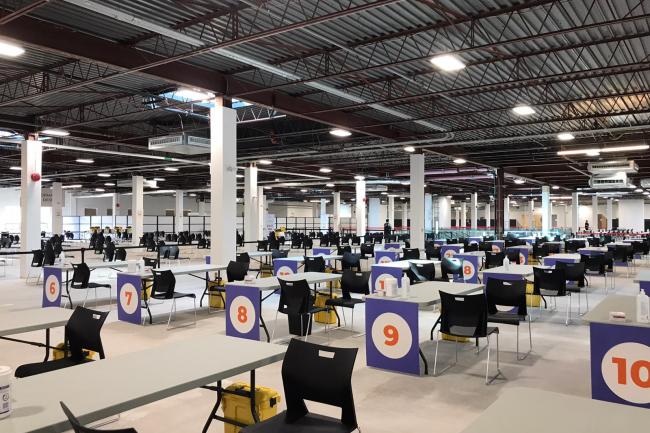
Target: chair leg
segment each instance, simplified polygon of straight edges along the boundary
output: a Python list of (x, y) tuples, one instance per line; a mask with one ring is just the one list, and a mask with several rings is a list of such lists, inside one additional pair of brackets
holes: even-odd
[(169, 314), (167, 327), (169, 328), (170, 326), (172, 315), (175, 309), (176, 301), (176, 299), (173, 299), (172, 305), (170, 310), (170, 314)]
[(276, 310), (275, 320), (274, 323), (274, 327), (272, 331), (271, 337), (271, 341), (273, 341), (275, 332), (277, 327), (277, 321), (279, 312), (280, 311)]
[(438, 347), (439, 345), (439, 330), (436, 335), (436, 346), (434, 360), (433, 376), (436, 376), (437, 368)]
[(568, 326), (570, 321), (570, 317), (572, 305), (572, 298), (570, 294), (568, 296), (568, 304), (566, 314), (565, 326)]
[(195, 327), (197, 323), (197, 315), (196, 302), (196, 298), (193, 298), (194, 308), (194, 323)]
[(487, 358), (486, 367), (485, 384), (488, 385), (489, 383), (489, 377), (488, 379), (489, 372), (490, 352), (490, 335), (488, 335), (487, 338)]

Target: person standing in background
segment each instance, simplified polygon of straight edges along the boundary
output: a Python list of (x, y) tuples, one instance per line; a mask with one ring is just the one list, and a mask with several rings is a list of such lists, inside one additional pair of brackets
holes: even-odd
[(386, 239), (390, 236), (392, 229), (388, 219), (386, 219), (384, 225), (384, 238)]

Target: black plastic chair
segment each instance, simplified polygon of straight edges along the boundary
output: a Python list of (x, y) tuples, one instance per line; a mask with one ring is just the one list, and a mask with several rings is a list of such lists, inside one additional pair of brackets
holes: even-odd
[[(575, 283), (575, 285), (567, 285), (567, 291), (569, 292), (578, 294), (578, 309), (580, 314), (580, 294), (585, 286), (585, 274), (586, 268), (584, 263), (580, 262), (576, 263), (556, 262), (555, 268), (563, 270), (565, 274), (565, 279), (566, 281)], [(586, 302), (587, 311), (589, 310), (588, 293), (585, 289), (584, 291)]]
[(608, 290), (608, 284), (607, 278), (608, 274), (605, 259), (605, 255), (597, 254), (599, 255), (581, 255), (581, 261), (585, 266), (585, 280), (588, 285), (590, 280), (586, 277), (589, 275), (598, 275), (603, 276), (604, 280), (605, 288), (605, 294)]
[(301, 238), (292, 236), (291, 243), (291, 249), (301, 249), (302, 245), (302, 241)]
[(83, 426), (72, 413), (68, 407), (62, 402), (60, 402), (61, 407), (72, 427), (74, 433), (99, 433), (103, 432), (114, 433), (137, 433), (136, 429), (130, 428), (121, 429), (113, 430), (103, 430), (95, 429)]
[[(533, 267), (534, 277), (534, 284), (533, 295), (537, 295), (542, 296), (542, 298), (550, 297), (554, 299), (554, 303), (558, 297), (564, 297), (568, 296), (569, 300), (566, 312), (566, 317), (565, 324), (568, 326), (570, 320), (571, 304), (571, 293), (566, 290), (566, 283), (564, 270), (559, 268), (553, 269), (544, 269), (536, 267)], [(541, 309), (541, 302), (540, 304), (540, 311)]]
[(93, 361), (87, 357), (89, 350), (98, 353), (100, 359), (104, 359), (105, 355), (100, 335), (101, 329), (109, 313), (100, 311), (93, 310), (78, 306), (71, 315), (65, 327), (64, 336), (64, 354), (63, 358), (46, 362), (26, 364), (18, 367), (15, 372), (15, 377), (19, 378), (23, 378), (66, 368)]
[(416, 259), (414, 260), (420, 259), (420, 252), (418, 248), (404, 248), (403, 251), (403, 260), (405, 260)]
[(257, 251), (268, 251), (268, 241), (266, 240), (261, 240), (257, 241)]
[[(249, 263), (245, 262), (230, 261), (226, 269), (226, 277), (228, 282), (243, 281), (248, 273), (249, 267)], [(219, 296), (225, 307), (226, 303), (224, 295), (225, 293), (225, 287), (218, 284), (208, 285), (201, 297), (201, 304), (204, 296)]]
[(351, 253), (352, 251), (351, 246), (347, 245), (343, 245), (345, 246), (339, 246), (337, 249), (337, 255), (343, 256), (342, 255), (346, 252)]
[(320, 256), (315, 256), (311, 257), (305, 257), (304, 266), (304, 272), (318, 272), (323, 273), (326, 269), (326, 264), (324, 258)]
[[(527, 311), (526, 288), (526, 280), (503, 280), (496, 278), (489, 278), (486, 285), (486, 296), (488, 311), (488, 322), (509, 325), (517, 326), (516, 351), (517, 360), (522, 360), (526, 358), (532, 350), (532, 339), (531, 318)], [(519, 323), (528, 321), (530, 349), (523, 357), (519, 357)], [(514, 307), (514, 309), (509, 311), (500, 311), (497, 306), (510, 307)]]
[[(112, 305), (112, 295), (111, 297), (112, 288), (110, 284), (94, 283), (89, 281), (91, 272), (88, 266), (85, 262), (77, 264), (72, 264), (73, 270), (73, 275), (72, 280), (69, 285), (69, 288), (74, 289), (86, 290), (86, 294), (83, 305), (85, 307), (90, 289), (93, 289), (95, 293), (95, 303), (97, 304), (98, 297), (97, 296), (97, 288), (105, 288), (109, 289), (109, 305)], [(74, 308), (68, 287), (66, 287), (67, 294), (62, 296), (68, 298), (72, 309)]]
[(521, 264), (520, 261), (520, 255), (518, 250), (507, 250), (506, 252), (506, 256), (511, 264)]
[(236, 256), (236, 261), (242, 263), (246, 263), (250, 264), (250, 257), (248, 253), (247, 252), (243, 252), (241, 253), (237, 253)]
[[(300, 322), (300, 336), (304, 335), (306, 340), (311, 330), (313, 314), (321, 312), (329, 311), (330, 307), (315, 307), (311, 289), (306, 280), (287, 281), (282, 279), (278, 279), (280, 284), (280, 296), (279, 305), (276, 312), (275, 323), (271, 338), (273, 340), (278, 320), (278, 313), (282, 313), (291, 316), (299, 316)], [(308, 316), (307, 327), (304, 326), (304, 316)]]
[(115, 254), (116, 248), (114, 243), (112, 242), (108, 242), (104, 251), (103, 261), (106, 261), (111, 262), (115, 260)]
[(425, 249), (426, 259), (430, 260), (434, 259), (441, 260), (441, 251), (440, 247), (433, 245), (425, 245)]
[[(436, 340), (436, 345), (434, 365), (434, 377), (437, 371), (437, 362), (440, 332), (456, 337), (476, 339), (487, 338), (487, 356), (485, 382), (487, 386), (502, 374), (499, 367), (499, 327), (488, 327), (488, 312), (485, 294), (469, 295), (455, 295), (440, 291), (441, 305), (440, 326)], [(497, 334), (497, 374), (489, 379), (490, 339), (492, 334)], [(455, 344), (455, 362), (443, 370), (447, 370), (457, 363), (458, 358), (457, 339)]]
[(443, 281), (449, 281), (450, 277), (453, 281), (463, 280), (462, 260), (454, 258), (443, 257), (441, 261), (441, 272)]
[(115, 260), (118, 261), (125, 261), (127, 256), (127, 252), (125, 248), (120, 247), (115, 250)]
[(176, 281), (172, 271), (168, 270), (160, 271), (156, 270), (152, 270), (153, 278), (153, 283), (150, 298), (161, 300), (172, 300), (172, 305), (169, 316), (167, 326), (170, 327), (172, 315), (177, 312), (177, 308), (176, 303), (177, 299), (190, 298), (194, 300), (194, 325), (196, 325), (196, 295), (193, 293), (181, 293), (175, 291), (175, 285)]
[(44, 254), (43, 250), (32, 250), (32, 258), (28, 272), (27, 278), (26, 279), (26, 283), (28, 283), (31, 276), (31, 273), (34, 268), (36, 268), (38, 273), (36, 283), (40, 281), (42, 267), (43, 267), (44, 258)]
[[(369, 288), (370, 272), (358, 272), (350, 270), (345, 270), (342, 275), (341, 284), (342, 297), (327, 299), (325, 305), (333, 307), (351, 308), (352, 310), (351, 328), (354, 329), (354, 306), (365, 302), (363, 299), (351, 297), (351, 293), (366, 295), (370, 293)], [(343, 314), (344, 321), (345, 323), (345, 314)]]
[(418, 283), (416, 282), (434, 281), (436, 276), (435, 263), (414, 263), (410, 262), (409, 264), (410, 278), (412, 275), (413, 282)]
[(365, 243), (360, 246), (360, 254), (362, 259), (366, 259), (373, 258), (374, 256), (374, 248), (375, 244), (369, 243)]
[(503, 252), (498, 253), (490, 251), (485, 251), (485, 269), (495, 268), (503, 265), (503, 261), (505, 257), (505, 253)]
[(156, 258), (143, 257), (143, 259), (145, 267), (148, 267), (155, 268), (159, 266), (158, 261)]
[[(287, 410), (267, 420), (242, 428), (241, 433), (349, 433), (359, 429), (355, 411), (351, 379), (357, 352), (357, 348), (339, 348), (314, 344), (292, 339), (283, 360), (282, 373)], [(309, 412), (304, 400), (341, 408), (340, 419)]]
[(361, 258), (360, 254), (354, 254), (349, 252), (345, 252), (342, 257), (341, 263), (342, 271), (347, 269), (361, 271), (361, 261), (360, 263)]
[(313, 239), (309, 238), (304, 238), (303, 241), (303, 249), (312, 249), (313, 247)]

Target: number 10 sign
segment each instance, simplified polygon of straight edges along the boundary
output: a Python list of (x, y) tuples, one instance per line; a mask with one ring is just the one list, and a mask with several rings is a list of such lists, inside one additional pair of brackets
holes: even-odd
[(366, 298), (366, 357), (368, 366), (399, 372), (419, 375), (420, 371), (419, 354), (418, 313), (418, 307), (416, 303), (401, 301), (393, 299)]

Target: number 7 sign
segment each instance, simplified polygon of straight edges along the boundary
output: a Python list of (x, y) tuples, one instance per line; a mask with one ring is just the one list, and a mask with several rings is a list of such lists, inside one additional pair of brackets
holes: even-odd
[(142, 320), (141, 307), (142, 285), (140, 276), (126, 273), (117, 273), (117, 293), (118, 319), (124, 321), (140, 325)]

